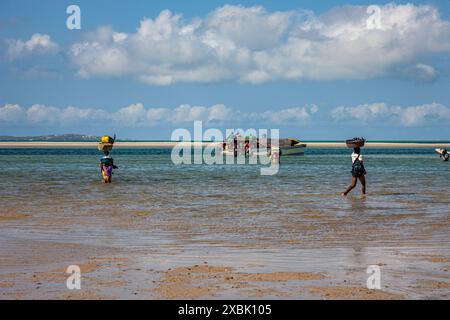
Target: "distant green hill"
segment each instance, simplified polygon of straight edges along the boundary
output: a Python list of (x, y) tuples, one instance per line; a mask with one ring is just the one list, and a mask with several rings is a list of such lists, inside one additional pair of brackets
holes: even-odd
[(44, 141), (55, 142), (88, 142), (99, 141), (102, 137), (95, 136), (76, 134), (63, 134), (61, 135), (53, 135), (31, 136), (23, 136), (19, 137), (13, 136), (0, 136), (0, 141), (4, 141), (8, 142), (9, 141), (16, 142), (31, 141), (40, 142)]

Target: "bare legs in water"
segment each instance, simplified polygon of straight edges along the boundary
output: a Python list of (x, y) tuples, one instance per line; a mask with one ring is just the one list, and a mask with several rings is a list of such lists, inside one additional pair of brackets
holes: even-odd
[(351, 184), (343, 194), (342, 192), (342, 196), (347, 196), (348, 193), (355, 188), (357, 184), (357, 182), (358, 178), (362, 186), (361, 190), (362, 194), (365, 194), (366, 192), (366, 188), (365, 175), (360, 176), (359, 178), (352, 176), (352, 182)]

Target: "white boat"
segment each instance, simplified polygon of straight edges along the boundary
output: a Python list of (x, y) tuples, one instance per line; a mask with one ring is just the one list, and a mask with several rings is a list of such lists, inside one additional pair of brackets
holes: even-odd
[(293, 156), (304, 155), (305, 151), (307, 145), (302, 143), (298, 143), (294, 145), (287, 147), (281, 147), (281, 156)]
[[(307, 144), (302, 143), (298, 140), (294, 139), (278, 139), (278, 146), (281, 151), (281, 156), (295, 156), (304, 155)], [(274, 146), (272, 146), (272, 139), (264, 140), (264, 144), (259, 140), (259, 149), (250, 150), (248, 156), (270, 156), (271, 150)], [(230, 156), (234, 156), (234, 151), (229, 149), (229, 145), (226, 145), (222, 152), (223, 155)], [(240, 147), (237, 152), (238, 156), (242, 156), (244, 152)]]

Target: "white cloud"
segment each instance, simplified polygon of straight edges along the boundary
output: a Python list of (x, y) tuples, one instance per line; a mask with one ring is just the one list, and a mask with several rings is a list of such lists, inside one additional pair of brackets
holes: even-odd
[(417, 106), (413, 106), (398, 110), (401, 121), (405, 126), (411, 126), (422, 125), (430, 123), (434, 123), (444, 121), (450, 121), (450, 108), (436, 103)]
[(450, 54), (450, 22), (441, 19), (438, 10), (432, 6), (407, 4), (403, 5), (387, 4), (381, 7), (381, 29), (368, 29), (366, 22), (368, 15), (365, 6), (348, 6), (336, 7), (321, 15), (302, 10), (279, 12), (269, 12), (261, 6), (249, 7), (226, 5), (211, 12), (205, 17), (186, 21), (179, 15), (164, 9), (155, 19), (143, 18), (135, 33), (116, 32), (110, 27), (103, 27), (88, 36), (85, 41), (73, 44), (70, 50), (71, 60), (81, 77), (118, 76), (132, 76), (149, 85), (168, 85), (180, 82), (195, 82), (206, 83), (227, 80), (255, 83), (279, 80), (314, 79), (364, 79), (396, 74), (400, 67), (411, 70), (406, 76), (421, 80), (429, 80), (436, 76), (435, 67), (419, 62), (422, 58), (441, 53)]
[(61, 110), (59, 108), (57, 111), (59, 122), (63, 124), (76, 123), (87, 121), (93, 122), (102, 121), (108, 118), (108, 113), (102, 109), (84, 108), (79, 108), (71, 106)]
[(282, 109), (278, 111), (267, 111), (259, 113), (253, 112), (246, 113), (220, 104), (213, 105), (209, 107), (203, 106), (192, 106), (188, 104), (184, 104), (172, 109), (168, 108), (147, 108), (141, 103), (135, 103), (112, 112), (108, 112), (102, 109), (69, 107), (61, 108), (39, 104), (35, 104), (25, 110), (18, 105), (8, 104), (0, 108), (0, 122), (21, 123), (39, 125), (58, 125), (65, 126), (73, 124), (94, 125), (100, 122), (111, 121), (114, 125), (122, 127), (150, 127), (158, 125), (165, 125), (169, 126), (180, 125), (200, 120), (209, 125), (233, 124), (275, 124), (298, 123), (306, 123), (318, 109), (316, 105)]
[(293, 108), (289, 108), (277, 111), (266, 111), (261, 114), (261, 118), (271, 123), (279, 124), (293, 122), (299, 122), (308, 120), (312, 115), (318, 111), (318, 108), (315, 104), (310, 106), (299, 107)]
[(114, 32), (110, 26), (105, 26), (99, 28), (96, 32), (88, 33), (86, 37), (86, 41), (78, 43), (72, 45), (69, 54), (72, 58), (72, 62), (78, 70), (77, 73), (82, 78), (88, 78), (93, 75), (100, 76), (121, 76), (133, 71), (131, 67), (130, 58), (126, 46), (126, 40), (128, 36), (126, 33), (120, 33)]
[(384, 103), (375, 103), (373, 104), (366, 104), (360, 105), (353, 107), (349, 107), (341, 106), (336, 108), (331, 111), (331, 115), (333, 119), (338, 120), (346, 120), (350, 119), (353, 120), (357, 120), (363, 123), (367, 123), (371, 120), (378, 118), (385, 117), (391, 115), (391, 109)]
[(239, 6), (226, 5), (213, 11), (205, 21), (205, 37), (219, 47), (224, 43), (239, 48), (246, 48), (252, 51), (256, 51), (274, 47), (280, 43), (282, 37), (290, 26), (290, 19), (296, 14), (290, 11), (286, 12), (278, 12), (268, 13), (263, 7), (258, 6), (247, 8)]
[(434, 67), (426, 64), (419, 63), (415, 65), (405, 69), (405, 76), (421, 81), (431, 81), (436, 79), (438, 75), (438, 74)]
[(191, 121), (200, 120), (205, 121), (208, 117), (208, 108), (201, 106), (182, 105), (176, 108), (175, 108), (169, 120), (174, 123), (193, 122)]
[(34, 54), (40, 54), (55, 53), (58, 49), (58, 45), (52, 41), (49, 35), (37, 33), (32, 35), (32, 36), (29, 40), (25, 41), (18, 39), (14, 39), (8, 40), (8, 54), (11, 59), (14, 59)]
[(375, 103), (373, 104), (367, 104), (350, 107), (341, 106), (336, 108), (331, 111), (332, 118), (339, 121), (356, 121), (363, 125), (375, 125), (380, 124), (410, 127), (435, 124), (450, 120), (450, 108), (438, 103), (425, 104), (416, 106), (403, 107), (399, 106), (389, 106), (384, 103)]
[(25, 114), (24, 115), (24, 111), (19, 105), (15, 104), (7, 104), (2, 107), (0, 107), (0, 121), (7, 122), (14, 122), (19, 121), (24, 118)]
[(54, 107), (39, 104), (35, 104), (30, 107), (27, 111), (27, 118), (32, 122), (37, 123), (42, 122), (55, 123), (58, 117), (60, 110)]
[(147, 119), (147, 112), (144, 107), (142, 103), (138, 103), (136, 104), (132, 104), (119, 110), (116, 112), (109, 115), (118, 123), (124, 124), (126, 126), (133, 126), (143, 122), (145, 123)]
[(163, 121), (169, 116), (170, 112), (170, 110), (166, 108), (151, 108), (147, 110), (147, 118), (148, 124), (153, 125), (151, 124), (156, 124)]
[[(311, 105), (256, 112), (246, 112), (220, 104), (209, 106), (192, 106), (187, 103), (174, 108), (146, 108), (143, 103), (136, 103), (111, 112), (100, 108), (80, 108), (71, 106), (64, 108), (60, 108), (39, 104), (35, 104), (26, 109), (16, 104), (6, 104), (0, 108), (0, 123), (64, 126), (73, 125), (96, 125), (100, 122), (110, 122), (119, 127), (135, 127), (172, 126), (189, 124), (196, 120), (200, 120), (209, 126), (236, 125), (254, 126), (263, 125), (267, 126), (280, 125), (291, 125), (308, 124), (314, 122), (314, 116), (320, 109), (315, 105)], [(450, 121), (450, 107), (437, 103), (433, 103), (414, 106), (390, 106), (385, 103), (374, 103), (355, 106), (340, 106), (331, 110), (328, 119), (324, 118), (322, 120), (332, 120), (344, 123), (348, 122), (355, 123), (365, 126), (376, 126), (380, 125), (410, 127), (435, 125)]]
[(234, 114), (233, 109), (229, 108), (226, 106), (222, 104), (218, 104), (210, 107), (209, 110), (208, 117), (208, 121), (224, 121), (228, 120), (233, 119)]
[[(39, 104), (35, 104), (23, 111), (23, 117), (21, 121), (36, 124), (64, 125), (73, 124), (86, 123), (88, 122), (93, 123), (111, 118), (110, 117), (109, 113), (101, 109), (87, 108), (79, 108), (71, 106), (64, 108), (56, 108), (56, 107)], [(14, 121), (11, 118), (10, 121)]]

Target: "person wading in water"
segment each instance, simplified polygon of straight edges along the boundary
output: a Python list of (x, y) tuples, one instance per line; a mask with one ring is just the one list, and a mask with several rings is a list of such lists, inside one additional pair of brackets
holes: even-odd
[(356, 147), (353, 152), (351, 156), (352, 158), (352, 182), (351, 184), (343, 194), (342, 192), (342, 196), (347, 196), (348, 193), (356, 187), (358, 179), (361, 183), (362, 187), (361, 192), (362, 190), (362, 194), (366, 194), (366, 184), (365, 177), (366, 171), (364, 167), (363, 160), (363, 159), (360, 153), (361, 153), (360, 147)]

